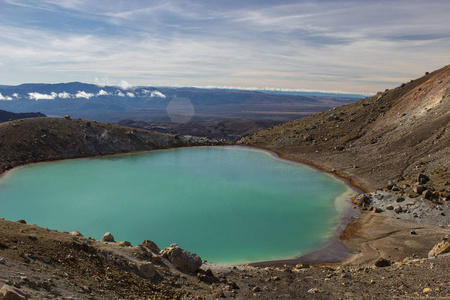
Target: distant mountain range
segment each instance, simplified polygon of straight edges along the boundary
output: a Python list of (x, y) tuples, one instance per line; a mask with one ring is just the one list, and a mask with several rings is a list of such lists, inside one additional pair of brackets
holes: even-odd
[(237, 119), (275, 119), (281, 121), (287, 121), (340, 105), (352, 102), (364, 96), (357, 95), (322, 94), (305, 96), (295, 92), (231, 90), (221, 89), (133, 87), (127, 89), (115, 86), (101, 86), (76, 82), (53, 84), (23, 84), (16, 86), (10, 86), (0, 85), (0, 109), (17, 112), (39, 111), (51, 116), (63, 116), (69, 114), (73, 117), (109, 122), (130, 119), (141, 121), (173, 121), (173, 115), (188, 115), (180, 120), (204, 122), (212, 119), (216, 120)]
[(27, 118), (38, 117), (45, 117), (47, 116), (43, 114), (38, 112), (36, 113), (14, 113), (3, 110), (0, 110), (0, 123), (12, 120)]

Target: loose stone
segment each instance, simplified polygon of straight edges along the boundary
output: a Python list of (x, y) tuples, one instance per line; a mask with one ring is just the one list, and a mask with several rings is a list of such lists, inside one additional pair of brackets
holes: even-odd
[(105, 233), (103, 237), (101, 239), (102, 242), (115, 242), (113, 235), (109, 232)]

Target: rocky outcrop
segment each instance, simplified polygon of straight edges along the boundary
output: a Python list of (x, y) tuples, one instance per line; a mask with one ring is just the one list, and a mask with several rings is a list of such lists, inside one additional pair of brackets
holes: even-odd
[(371, 193), (360, 194), (353, 199), (354, 202), (360, 209), (370, 211), (377, 213), (382, 213), (388, 216), (416, 222), (417, 223), (427, 225), (440, 226), (444, 228), (450, 228), (450, 220), (448, 216), (450, 215), (450, 201), (437, 202), (427, 200), (421, 197), (410, 197), (406, 195), (400, 195), (387, 190), (386, 191), (378, 190)]
[(202, 265), (202, 261), (200, 257), (196, 254), (185, 250), (176, 246), (174, 247), (167, 247), (162, 254), (164, 257), (168, 258), (171, 263), (178, 269), (182, 271), (190, 273), (197, 272)]
[(0, 173), (17, 166), (36, 162), (85, 157), (150, 150), (189, 146), (213, 145), (222, 144), (220, 141), (201, 137), (187, 136), (177, 136), (149, 131), (124, 127), (92, 121), (68, 118), (32, 118), (0, 123), (1, 150), (0, 155)]
[(447, 236), (445, 237), (444, 237), (442, 241), (436, 244), (429, 253), (428, 256), (428, 257), (432, 257), (450, 252), (450, 241)]

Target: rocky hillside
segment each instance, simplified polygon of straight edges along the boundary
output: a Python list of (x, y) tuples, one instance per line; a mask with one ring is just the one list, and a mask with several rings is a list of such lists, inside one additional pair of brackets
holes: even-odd
[(108, 124), (65, 117), (67, 118), (39, 118), (23, 119), (0, 124), (0, 173), (19, 165), (35, 162), (110, 154), (185, 146), (200, 144), (210, 144), (215, 142), (211, 140), (165, 134), (143, 130), (135, 129)]
[(3, 110), (0, 110), (0, 123), (3, 122), (19, 119), (25, 118), (40, 117), (45, 117), (45, 115), (41, 113), (37, 112), (38, 113), (15, 113)]
[(434, 197), (443, 200), (449, 196), (450, 180), (450, 65), (431, 73), (427, 73), (422, 77), (403, 84), (395, 89), (380, 92), (375, 96), (368, 98), (321, 113), (273, 127), (243, 138), (237, 143), (268, 148), (281, 152), (288, 157), (317, 164), (353, 179), (360, 185), (371, 190), (387, 186), (414, 195), (414, 187), (420, 174), (424, 174), (432, 179), (427, 183)]
[(185, 123), (167, 122), (148, 122), (129, 120), (123, 120), (116, 123), (118, 125), (155, 131), (163, 133), (202, 136), (218, 139), (222, 139), (230, 142), (238, 139), (244, 135), (247, 135), (280, 123), (279, 121), (263, 120), (228, 120), (210, 123), (203, 123), (205, 124), (190, 122)]

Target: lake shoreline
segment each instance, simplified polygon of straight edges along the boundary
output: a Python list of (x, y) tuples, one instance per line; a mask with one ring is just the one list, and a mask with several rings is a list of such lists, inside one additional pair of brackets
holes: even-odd
[[(316, 176), (324, 176), (317, 173), (316, 172), (316, 171), (320, 171), (315, 168), (310, 168), (308, 165), (302, 164), (281, 158), (275, 153), (264, 149), (257, 149), (252, 147), (238, 146), (219, 146), (217, 147), (213, 147), (212, 149), (216, 148), (217, 149), (221, 149), (219, 148), (226, 149), (230, 149), (230, 151), (249, 151), (247, 155), (251, 155), (249, 156), (253, 157), (253, 155), (258, 155), (255, 157), (259, 157), (259, 155), (262, 155), (273, 161), (272, 158), (288, 164), (292, 166), (288, 168), (296, 167), (294, 166), (298, 165), (300, 167), (306, 167), (311, 170), (308, 172), (313, 172), (318, 175)], [(327, 234), (326, 235), (322, 237), (322, 233), (321, 235), (315, 235), (315, 236), (323, 241), (323, 242), (328, 243), (329, 237), (333, 237), (337, 236), (335, 232), (336, 225), (341, 226), (342, 226), (342, 220), (341, 222), (342, 216), (342, 207), (340, 211), (338, 207), (339, 213), (340, 214), (334, 214), (334, 215), (333, 219), (337, 219), (331, 224), (330, 230), (326, 233), (323, 234)], [(94, 236), (93, 233), (86, 230), (86, 228), (82, 227), (81, 228), (77, 228), (77, 226), (65, 226), (67, 227), (62, 229), (67, 230), (71, 229), (75, 230), (79, 230), (82, 232), (92, 236), (96, 238), (100, 238), (96, 232)], [(157, 150), (153, 151), (142, 151), (126, 154), (124, 155), (127, 157), (132, 157), (136, 155), (155, 152), (159, 152), (162, 150)], [(335, 200), (337, 206), (342, 206), (345, 201), (345, 207), (349, 207), (349, 200), (350, 196), (342, 202), (342, 203), (337, 200)], [(129, 239), (133, 240), (129, 240), (134, 244), (138, 244), (137, 240), (131, 237), (127, 237), (127, 235), (121, 234), (120, 238), (125, 240)], [(42, 225), (51, 227), (56, 228), (56, 224), (46, 224), (41, 222), (43, 221), (39, 222), (38, 218), (31, 222), (38, 224), (43, 223)], [(300, 240), (296, 239), (290, 239), (292, 240), (288, 243), (299, 243), (307, 245), (308, 243), (309, 245), (308, 240), (305, 240), (306, 244)], [(336, 184), (341, 186), (340, 190), (345, 192), (343, 193), (349, 193), (347, 188), (347, 192), (345, 190), (345, 185), (342, 185), (343, 182), (340, 179), (341, 183), (336, 182)], [(237, 265), (240, 264), (249, 263), (249, 261), (243, 260), (239, 261), (239, 259), (237, 262), (225, 263), (228, 264), (233, 264)], [(11, 218), (8, 219), (23, 218), (21, 219), (28, 218), (32, 218), (30, 217), (25, 216), (23, 217), (19, 215), (15, 214), (13, 214), (15, 215)], [(114, 232), (117, 230), (110, 228), (107, 225), (101, 230), (105, 231), (103, 230)], [(190, 243), (190, 246), (186, 245), (185, 247), (188, 249), (193, 249), (195, 252), (195, 243)], [(296, 255), (301, 252), (297, 252), (296, 252), (294, 248), (294, 251), (288, 256), (286, 257), (292, 258), (295, 257), (290, 255)], [(178, 240), (177, 238), (173, 238), (173, 242), (179, 243), (183, 244), (182, 240)], [(334, 182), (335, 181), (331, 178), (333, 177), (337, 177), (332, 174), (330, 174), (329, 179), (326, 179), (326, 181), (330, 180)], [(115, 154), (111, 155), (102, 156), (107, 158), (110, 157), (115, 157), (119, 154)], [(166, 244), (165, 242), (161, 242), (161, 240), (155, 237), (154, 237), (158, 243)], [(202, 148), (206, 149), (200, 151), (204, 151), (212, 147), (194, 147), (197, 148)], [(309, 251), (311, 250), (307, 250), (303, 246), (299, 249), (305, 249), (300, 253), (306, 253), (303, 251)], [(86, 159), (92, 159), (90, 158), (82, 158), (83, 164), (84, 164), (88, 163), (84, 160)], [(303, 187), (298, 190), (297, 194), (303, 190), (307, 187)], [(304, 227), (302, 226), (300, 227), (290, 227), (295, 231), (297, 230), (294, 228), (299, 228)], [(252, 154), (252, 150), (253, 151), (257, 150), (260, 154), (256, 153)], [(208, 260), (209, 260), (213, 259), (204, 254)], [(4, 176), (7, 176), (12, 173), (7, 172)], [(299, 187), (304, 186), (305, 183), (304, 183), (300, 185), (296, 185)], [(17, 170), (21, 168), (14, 168), (14, 169), (10, 171)], [(176, 149), (171, 149), (177, 151), (177, 149), (183, 149), (181, 148), (174, 148)], [(35, 164), (42, 164), (45, 162), (39, 162)], [(66, 160), (59, 160), (59, 162), (68, 161)], [(334, 210), (330, 205), (330, 210)], [(288, 248), (280, 248), (280, 250), (286, 249)], [(316, 193), (314, 189), (311, 192)], [(220, 160), (220, 156), (216, 158)], [(337, 197), (342, 199), (342, 196)], [(224, 159), (228, 156), (226, 155), (225, 155)], [(303, 218), (303, 217), (299, 219), (298, 220), (304, 219)], [(73, 161), (73, 158), (69, 160)], [(302, 179), (302, 176), (298, 177)], [(332, 204), (326, 204), (327, 206)], [(319, 211), (315, 212), (319, 214)], [(198, 248), (197, 251), (201, 251)], [(269, 259), (273, 258), (269, 256)], [(311, 249), (315, 249), (313, 248), (308, 248)], [(282, 256), (278, 256), (279, 257), (284, 257)], [(222, 150), (220, 151), (224, 151), (226, 150)], [(277, 256), (273, 256), (273, 257), (277, 257)], [(253, 260), (253, 262), (255, 261), (257, 260)], [(309, 175), (308, 177), (305, 178), (309, 178)], [(332, 199), (329, 200), (333, 201)], [(77, 162), (74, 163), (77, 164)], [(54, 162), (56, 161), (51, 161)], [(276, 175), (271, 175), (274, 176)], [(344, 194), (339, 194), (342, 195)], [(170, 236), (172, 235), (167, 235)], [(246, 248), (241, 248), (244, 249)]]
[[(360, 211), (356, 206), (355, 208), (349, 208), (341, 218), (339, 225), (335, 232), (326, 245), (318, 249), (292, 258), (286, 259), (253, 262), (245, 263), (252, 266), (269, 266), (292, 265), (301, 263), (316, 264), (334, 264), (345, 263), (352, 260), (352, 255), (359, 252), (359, 241), (354, 232), (359, 232), (364, 234), (374, 229), (374, 225), (369, 222), (365, 223), (368, 219), (365, 212)], [(320, 165), (311, 163), (297, 159), (293, 159), (281, 152), (259, 147), (236, 145), (221, 145), (220, 147), (241, 147), (258, 151), (266, 152), (267, 154), (278, 158), (296, 163), (300, 163), (320, 171), (325, 172), (342, 180), (357, 193), (367, 192), (367, 189), (361, 190), (359, 186), (352, 179), (321, 167)], [(146, 150), (123, 153), (115, 153), (103, 155), (96, 155), (84, 157), (79, 157), (83, 159), (95, 157), (113, 156), (123, 154), (135, 154), (152, 151), (169, 150), (167, 149), (157, 149), (153, 150)], [(0, 174), (0, 179), (8, 173), (26, 165), (21, 165)], [(74, 158), (64, 158), (59, 160), (42, 161), (28, 164), (43, 163), (65, 160), (71, 160)], [(405, 228), (415, 228), (416, 224), (412, 222)], [(193, 147), (211, 147), (209, 146), (190, 146)], [(174, 147), (168, 149), (176, 149), (181, 147)], [(387, 233), (390, 229), (386, 226)], [(352, 207), (351, 203), (348, 204)]]

